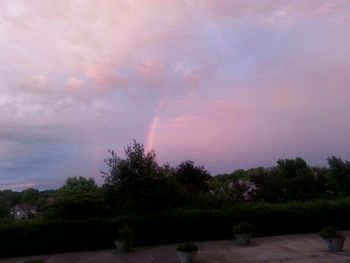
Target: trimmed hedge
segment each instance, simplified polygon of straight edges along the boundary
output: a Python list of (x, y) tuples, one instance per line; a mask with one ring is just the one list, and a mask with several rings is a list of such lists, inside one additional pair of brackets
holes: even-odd
[(213, 210), (191, 209), (181, 209), (168, 211), (146, 216), (126, 216), (115, 218), (94, 218), (83, 220), (63, 221), (65, 220), (45, 221), (41, 219), (17, 221), (0, 221), (0, 256), (5, 257), (73, 251), (105, 249), (114, 247), (113, 241), (117, 234), (119, 228), (125, 224), (135, 226), (135, 245), (150, 245), (176, 243), (191, 240), (209, 240), (228, 239), (232, 238), (232, 226), (242, 221), (246, 221), (254, 225), (254, 236), (266, 236), (297, 233), (316, 232), (325, 226), (332, 225), (340, 229), (350, 229), (350, 198), (337, 200), (329, 201), (325, 200), (305, 202), (295, 202), (280, 204), (259, 203), (255, 204), (248, 203), (237, 205), (233, 207)]

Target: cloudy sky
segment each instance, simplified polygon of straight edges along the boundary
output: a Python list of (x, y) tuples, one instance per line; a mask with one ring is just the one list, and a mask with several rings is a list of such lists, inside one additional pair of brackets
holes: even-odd
[(144, 144), (147, 149), (155, 149), (160, 163), (169, 162), (176, 164), (183, 160), (190, 159), (205, 166), (213, 174), (257, 166), (271, 166), (279, 158), (304, 157), (310, 164), (319, 165), (325, 164), (328, 155), (336, 155), (350, 160), (350, 2), (339, 0), (282, 1), (258, 0), (237, 1), (221, 0), (1, 0), (0, 16), (0, 188), (20, 189), (34, 187), (42, 189), (60, 186), (67, 177), (76, 175), (91, 176), (102, 182), (99, 171), (105, 169), (103, 161), (109, 147), (122, 154), (123, 147), (134, 139)]

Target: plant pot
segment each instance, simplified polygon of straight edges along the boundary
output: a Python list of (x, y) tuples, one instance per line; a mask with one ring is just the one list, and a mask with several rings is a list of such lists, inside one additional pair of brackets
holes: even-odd
[(250, 242), (251, 234), (234, 234), (236, 238), (237, 243), (243, 246), (249, 244)]
[(345, 237), (341, 237), (343, 238), (337, 238), (323, 239), (325, 243), (328, 250), (328, 251), (333, 252), (338, 252), (343, 250), (343, 248)]
[(194, 260), (198, 252), (197, 251), (191, 252), (189, 252), (177, 251), (177, 254), (181, 262), (182, 263), (190, 263), (194, 262)]
[(131, 242), (127, 241), (118, 240), (114, 240), (115, 245), (118, 251), (124, 253), (130, 251), (131, 247)]

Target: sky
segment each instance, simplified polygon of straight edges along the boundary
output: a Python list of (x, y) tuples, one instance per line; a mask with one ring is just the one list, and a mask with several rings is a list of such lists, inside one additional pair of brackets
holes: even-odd
[(231, 172), (235, 169), (274, 165), (277, 159), (301, 156), (311, 165), (325, 165), (328, 156), (335, 155), (350, 160), (350, 2), (345, 0), (324, 1), (320, 0), (298, 1), (249, 0), (245, 1), (214, 0), (2, 0), (0, 11), (0, 146), (0, 189), (21, 190), (30, 187), (44, 189), (60, 187), (69, 176), (93, 176), (99, 184), (103, 182), (100, 171), (108, 169), (102, 160), (108, 156), (107, 149), (113, 149), (123, 157), (123, 147), (134, 139), (144, 144), (147, 150), (154, 149), (159, 163), (169, 162), (174, 165), (189, 159), (204, 167), (213, 174)]

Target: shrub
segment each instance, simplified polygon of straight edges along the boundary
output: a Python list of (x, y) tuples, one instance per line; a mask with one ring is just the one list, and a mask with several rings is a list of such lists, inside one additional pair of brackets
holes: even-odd
[(323, 228), (319, 234), (323, 239), (329, 239), (338, 238), (342, 238), (344, 237), (341, 233), (337, 231), (337, 229), (331, 226), (326, 226), (328, 227)]
[(125, 225), (133, 225), (135, 230), (134, 245), (154, 245), (176, 243), (180, 243), (187, 240), (195, 240), (193, 241), (228, 239), (232, 238), (232, 225), (241, 222), (249, 222), (255, 227), (254, 236), (267, 236), (297, 233), (317, 232), (323, 227), (330, 224), (340, 229), (350, 229), (350, 198), (337, 200), (323, 200), (307, 202), (295, 202), (280, 204), (259, 203), (255, 204), (247, 203), (219, 209), (176, 209), (143, 216), (121, 216), (113, 218), (96, 218), (73, 220), (48, 220), (38, 219), (18, 221), (0, 219), (0, 257), (43, 254), (73, 251), (105, 249), (114, 247), (114, 240), (119, 229)]

